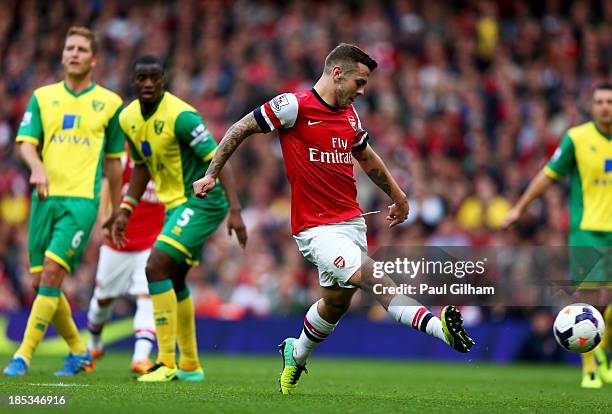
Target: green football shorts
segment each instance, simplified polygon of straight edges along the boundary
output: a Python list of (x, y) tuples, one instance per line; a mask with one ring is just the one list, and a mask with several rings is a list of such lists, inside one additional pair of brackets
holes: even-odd
[(74, 197), (49, 197), (41, 201), (34, 191), (32, 198), (29, 228), (29, 239), (28, 244), (30, 268), (30, 273), (37, 273), (42, 271), (45, 256), (57, 263), (70, 273), (74, 272), (87, 245), (92, 228), (96, 220), (98, 212), (98, 200)]
[(227, 200), (223, 194), (220, 198), (215, 196), (204, 199), (192, 197), (185, 203), (166, 212), (166, 220), (163, 228), (155, 243), (154, 247), (167, 253), (178, 263), (186, 263), (195, 267), (199, 262), (203, 246), (208, 237), (216, 230), (226, 217), (229, 207)]
[(606, 286), (612, 286), (612, 232), (594, 231), (574, 230), (569, 233), (569, 249), (572, 281), (573, 285), (583, 288), (596, 288)]

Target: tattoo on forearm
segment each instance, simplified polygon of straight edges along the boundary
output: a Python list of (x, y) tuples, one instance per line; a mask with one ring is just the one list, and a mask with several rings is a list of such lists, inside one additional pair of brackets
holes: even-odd
[(208, 168), (206, 174), (218, 177), (222, 168), (235, 150), (241, 143), (244, 139), (253, 134), (258, 132), (262, 132), (253, 115), (252, 114), (248, 114), (229, 128), (219, 145), (219, 147)]
[(391, 197), (392, 195), (391, 184), (387, 176), (384, 171), (380, 171), (378, 168), (374, 168), (366, 172), (372, 181), (388, 195)]

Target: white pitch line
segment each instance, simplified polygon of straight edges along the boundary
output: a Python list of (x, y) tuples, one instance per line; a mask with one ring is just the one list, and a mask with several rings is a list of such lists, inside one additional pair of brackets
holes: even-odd
[(65, 383), (30, 383), (27, 385), (38, 386), (49, 386), (54, 387), (52, 386), (59, 387), (88, 387), (89, 385), (90, 384), (85, 384)]

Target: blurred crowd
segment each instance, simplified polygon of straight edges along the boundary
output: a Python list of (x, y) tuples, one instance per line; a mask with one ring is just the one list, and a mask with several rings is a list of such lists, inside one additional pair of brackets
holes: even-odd
[[(101, 58), (95, 70), (96, 82), (119, 93), (126, 101), (134, 98), (130, 83), (130, 65), (137, 56), (150, 53), (162, 57), (169, 70), (171, 91), (197, 108), (218, 140), (232, 123), (277, 93), (309, 89), (321, 74), (325, 56), (340, 41), (356, 43), (380, 62), (356, 107), (376, 149), (411, 200), (409, 221), (390, 232), (384, 218), (389, 199), (358, 170), (359, 200), (364, 211), (383, 210), (368, 217), (370, 246), (407, 245), (476, 246), (517, 245), (566, 245), (567, 220), (567, 189), (558, 185), (532, 206), (526, 218), (512, 232), (499, 232), (499, 224), (530, 179), (545, 164), (568, 127), (587, 120), (591, 94), (595, 83), (610, 78), (612, 62), (612, 0), (545, 0), (451, 1), (423, 0), (351, 1), (197, 0), (174, 1), (65, 0), (61, 1), (3, 0), (0, 16), (0, 299), (0, 311), (26, 306), (33, 296), (27, 269), (27, 225), (29, 198), (29, 172), (19, 160), (14, 142), (18, 124), (34, 88), (62, 79), (60, 53), (68, 26), (83, 25), (93, 28), (102, 39)], [(302, 313), (318, 296), (316, 270), (302, 258), (289, 232), (289, 191), (277, 138), (271, 134), (249, 138), (232, 158), (250, 241), (244, 253), (223, 227), (206, 245), (202, 265), (193, 269), (189, 277), (198, 315), (232, 318), (254, 315)], [(99, 229), (93, 235), (79, 271), (65, 282), (65, 291), (74, 305), (85, 309), (92, 290), (101, 236)], [(367, 309), (368, 299), (358, 297), (356, 310)]]

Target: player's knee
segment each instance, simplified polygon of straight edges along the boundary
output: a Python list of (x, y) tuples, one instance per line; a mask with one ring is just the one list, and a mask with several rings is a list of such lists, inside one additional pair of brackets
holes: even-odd
[(159, 281), (168, 278), (168, 270), (165, 261), (161, 258), (152, 254), (149, 258), (146, 265), (145, 270), (146, 276), (148, 281), (151, 282)]
[(172, 257), (160, 250), (154, 249), (148, 259), (145, 269), (148, 282), (154, 282), (169, 278), (171, 278), (178, 273), (178, 266)]
[(153, 263), (150, 259), (147, 262), (145, 269), (145, 273), (148, 281), (150, 282), (154, 282), (160, 280), (160, 275), (156, 266), (154, 262)]
[(60, 288), (64, 276), (66, 272), (60, 265), (49, 259), (45, 259), (43, 267), (43, 271), (40, 280), (40, 284), (45, 286), (52, 287)]

